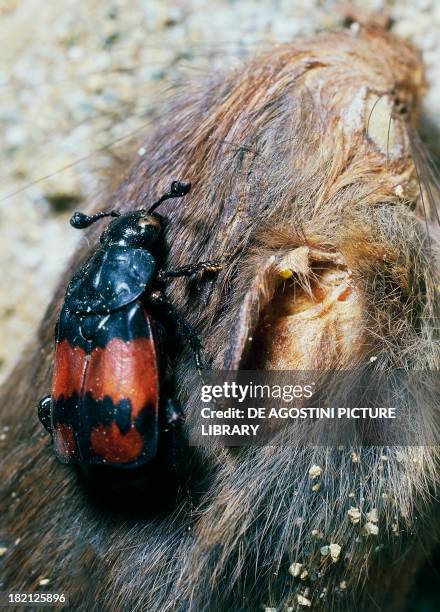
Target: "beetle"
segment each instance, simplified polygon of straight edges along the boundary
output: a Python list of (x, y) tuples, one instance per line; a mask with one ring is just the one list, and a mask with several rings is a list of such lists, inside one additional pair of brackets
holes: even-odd
[(163, 233), (165, 219), (155, 211), (166, 199), (184, 197), (190, 190), (190, 182), (173, 181), (169, 190), (147, 210), (141, 209), (123, 214), (103, 211), (90, 216), (76, 211), (69, 222), (74, 228), (83, 229), (105, 217), (115, 217), (100, 235), (100, 246), (80, 267), (69, 282), (55, 331), (55, 359), (51, 393), (40, 401), (38, 413), (43, 425), (52, 436), (57, 457), (64, 463), (78, 463), (87, 470), (109, 468), (140, 468), (149, 464), (157, 455), (161, 439), (173, 424), (181, 420), (181, 411), (172, 397), (165, 397), (167, 388), (165, 372), (167, 359), (164, 348), (171, 324), (185, 336), (193, 351), (197, 368), (201, 369), (201, 344), (194, 330), (165, 296), (163, 289), (167, 279), (182, 276), (190, 276), (200, 271), (217, 272), (221, 267), (218, 261), (202, 262), (167, 271), (158, 266), (167, 249)]

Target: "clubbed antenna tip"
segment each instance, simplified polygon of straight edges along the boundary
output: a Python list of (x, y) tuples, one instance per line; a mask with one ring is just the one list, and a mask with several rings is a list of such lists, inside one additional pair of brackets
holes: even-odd
[(77, 229), (83, 229), (87, 227), (96, 221), (102, 218), (107, 217), (116, 217), (120, 216), (120, 213), (114, 211), (108, 212), (102, 211), (104, 212), (99, 212), (94, 215), (90, 216), (80, 212), (75, 212), (72, 216), (70, 220), (71, 226)]
[(179, 198), (185, 196), (190, 190), (192, 184), (188, 181), (172, 181), (169, 191), (162, 195), (150, 208), (148, 212), (150, 214), (159, 206), (165, 201), (172, 198)]

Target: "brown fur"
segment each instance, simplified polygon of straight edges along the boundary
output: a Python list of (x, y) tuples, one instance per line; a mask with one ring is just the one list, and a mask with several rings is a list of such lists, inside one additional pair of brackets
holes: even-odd
[[(148, 153), (136, 162), (111, 201), (99, 207), (127, 210), (146, 206), (176, 178), (191, 179), (193, 187), (183, 206), (167, 203), (161, 212), (169, 217), (169, 266), (228, 255), (230, 261), (215, 283), (175, 280), (168, 295), (195, 325), (217, 368), (225, 362), (225, 353), (217, 349), (233, 343), (240, 309), (257, 273), (273, 255), (278, 262), (301, 246), (336, 254), (353, 274), (353, 284), (362, 301), (362, 315), (356, 321), (365, 343), (361, 356), (379, 355), (379, 367), (439, 369), (439, 350), (433, 341), (438, 322), (435, 210), (425, 187), (423, 203), (412, 156), (418, 110), (425, 84), (419, 57), (409, 45), (380, 30), (362, 29), (360, 33), (326, 34), (279, 47), (238, 72), (217, 79), (177, 99), (145, 147)], [(89, 497), (72, 469), (57, 464), (36, 417), (36, 401), (49, 390), (53, 327), (72, 265), (68, 268), (35, 341), (6, 384), (2, 396), (2, 422), (11, 428), (2, 447), (1, 544), (9, 548), (2, 560), (1, 589), (35, 589), (42, 577), (49, 577), (51, 591), (70, 591), (73, 609), (128, 610), (254, 611), (266, 605), (283, 611), (309, 599), (314, 609), (351, 609), (400, 608), (415, 571), (432, 543), (436, 509), (431, 493), (436, 485), (437, 452), (430, 448), (380, 449), (255, 448), (239, 451), (189, 449), (182, 463), (182, 482), (187, 481), (196, 509), (183, 494), (173, 512), (124, 514)], [(175, 367), (177, 386), (192, 423), (191, 355), (184, 349)], [(379, 536), (364, 537), (346, 517), (350, 505), (379, 512)], [(311, 493), (308, 472), (312, 463), (322, 466), (323, 495)], [(257, 326), (259, 313), (274, 297), (271, 282), (256, 300), (252, 323)], [(331, 542), (342, 546), (338, 563), (320, 558), (320, 547)], [(305, 581), (292, 577), (287, 568), (294, 562), (303, 563), (310, 573)], [(329, 343), (325, 357), (335, 368), (342, 364)], [(380, 121), (384, 113), (391, 123), (384, 139)], [(424, 217), (431, 235), (431, 246), (426, 245)], [(396, 113), (398, 104), (407, 106), (407, 114)], [(360, 463), (352, 462), (352, 451), (360, 454)], [(80, 248), (74, 265), (86, 254)], [(157, 492), (145, 491), (147, 500)]]

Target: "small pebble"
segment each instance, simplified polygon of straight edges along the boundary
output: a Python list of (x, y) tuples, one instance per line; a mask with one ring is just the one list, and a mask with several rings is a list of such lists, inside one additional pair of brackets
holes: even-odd
[(330, 555), (334, 563), (338, 561), (340, 554), (341, 550), (341, 546), (333, 543), (334, 544), (330, 544), (329, 549), (330, 547)]
[(367, 521), (373, 523), (377, 523), (378, 521), (378, 514), (376, 509), (374, 507), (372, 510), (367, 513), (366, 518), (367, 516)]
[(350, 508), (347, 513), (349, 517), (352, 524), (357, 524), (360, 522), (361, 518), (361, 512), (358, 508), (354, 507), (350, 507)]
[(312, 466), (309, 471), (309, 477), (313, 480), (317, 478), (321, 475), (322, 472), (322, 468), (320, 466), (316, 465), (312, 465)]
[(368, 522), (364, 525), (363, 529), (363, 533), (368, 536), (371, 535), (378, 535), (379, 529), (377, 525), (373, 523), (369, 522)]
[(322, 556), (330, 556), (333, 562), (336, 563), (339, 559), (340, 554), (341, 550), (341, 546), (337, 544), (333, 543), (329, 545), (321, 547), (320, 551)]
[(297, 597), (298, 604), (301, 606), (310, 607), (311, 607), (311, 601), (307, 598), (302, 595), (298, 594)]
[(294, 577), (295, 577), (299, 576), (302, 568), (303, 563), (299, 563), (295, 562), (296, 563), (292, 563), (289, 568), (289, 573)]
[(45, 586), (49, 584), (50, 580), (49, 578), (44, 578), (39, 581), (39, 585), (41, 586)]
[(0, 557), (4, 556), (5, 555), (7, 551), (7, 547), (0, 547)]

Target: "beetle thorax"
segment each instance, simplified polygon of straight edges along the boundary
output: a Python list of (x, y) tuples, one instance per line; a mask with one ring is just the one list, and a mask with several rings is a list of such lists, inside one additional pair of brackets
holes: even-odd
[(101, 236), (100, 240), (102, 244), (107, 245), (117, 244), (123, 246), (128, 246), (149, 249), (155, 245), (162, 231), (162, 221), (159, 215), (149, 214), (145, 210), (140, 210), (122, 215), (110, 223)]

